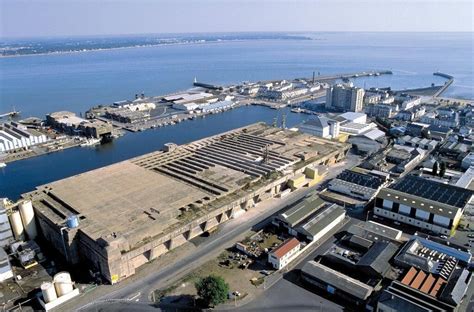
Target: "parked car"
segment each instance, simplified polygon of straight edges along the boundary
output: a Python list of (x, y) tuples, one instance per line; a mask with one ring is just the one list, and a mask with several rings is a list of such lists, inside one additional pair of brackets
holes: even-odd
[(468, 234), (467, 237), (470, 238), (474, 238), (474, 234)]
[(443, 239), (447, 239), (449, 238), (445, 235), (444, 235), (439, 236)]

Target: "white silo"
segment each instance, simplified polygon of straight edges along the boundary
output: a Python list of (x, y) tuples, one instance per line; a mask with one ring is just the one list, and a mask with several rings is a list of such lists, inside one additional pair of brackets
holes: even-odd
[(35, 239), (37, 235), (37, 230), (35, 221), (34, 216), (34, 212), (31, 201), (27, 200), (20, 203), (19, 208), (21, 216), (26, 233), (29, 239)]
[(56, 274), (55, 273), (53, 280), (57, 295), (60, 297), (73, 291), (73, 284), (69, 273), (67, 272), (60, 272)]
[(21, 216), (19, 211), (12, 211), (11, 216), (10, 214), (9, 219), (13, 233), (15, 237), (15, 239), (24, 241), (24, 229)]
[(41, 289), (44, 301), (47, 303), (51, 302), (57, 299), (57, 296), (55, 288), (52, 282), (43, 282), (41, 285)]

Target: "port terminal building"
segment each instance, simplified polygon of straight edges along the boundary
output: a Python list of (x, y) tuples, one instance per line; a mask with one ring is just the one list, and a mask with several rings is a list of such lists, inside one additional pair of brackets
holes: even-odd
[(93, 271), (98, 272), (110, 283), (115, 283), (134, 274), (137, 268), (199, 235), (212, 230), (230, 218), (237, 217), (249, 209), (258, 209), (258, 203), (277, 195), (287, 188), (288, 180), (296, 175), (303, 174), (308, 166), (323, 165), (329, 166), (344, 159), (350, 145), (326, 140), (306, 134), (267, 126), (261, 122), (180, 146), (168, 143), (165, 149), (37, 187), (34, 191), (23, 194), (23, 198), (33, 203), (39, 234), (71, 264), (83, 264)]

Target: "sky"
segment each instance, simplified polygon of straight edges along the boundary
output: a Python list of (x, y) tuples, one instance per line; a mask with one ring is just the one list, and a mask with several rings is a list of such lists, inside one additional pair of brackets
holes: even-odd
[(474, 0), (90, 0), (0, 0), (0, 37), (29, 37), (159, 33), (278, 31), (416, 31), (420, 32), (461, 31), (473, 32), (473, 20)]

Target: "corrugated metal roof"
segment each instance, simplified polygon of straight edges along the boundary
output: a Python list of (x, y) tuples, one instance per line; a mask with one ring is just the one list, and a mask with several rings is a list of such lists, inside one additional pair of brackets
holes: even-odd
[(311, 214), (315, 212), (323, 206), (326, 202), (318, 196), (313, 196), (295, 204), (289, 209), (283, 213), (279, 215), (280, 219), (288, 223), (292, 227), (296, 225)]
[(341, 207), (335, 204), (332, 205), (308, 221), (304, 224), (298, 226), (297, 231), (309, 236), (315, 236), (325, 228), (332, 222), (337, 218), (345, 214), (345, 210)]
[(344, 292), (352, 295), (357, 298), (364, 300), (368, 298), (373, 291), (373, 288), (359, 281), (323, 265), (314, 261), (309, 261), (303, 266), (302, 271), (305, 274), (318, 280), (323, 281), (328, 284)]
[(373, 129), (371, 130), (366, 132), (362, 134), (364, 136), (372, 140), (376, 140), (385, 136), (385, 133), (382, 131), (378, 129)]

